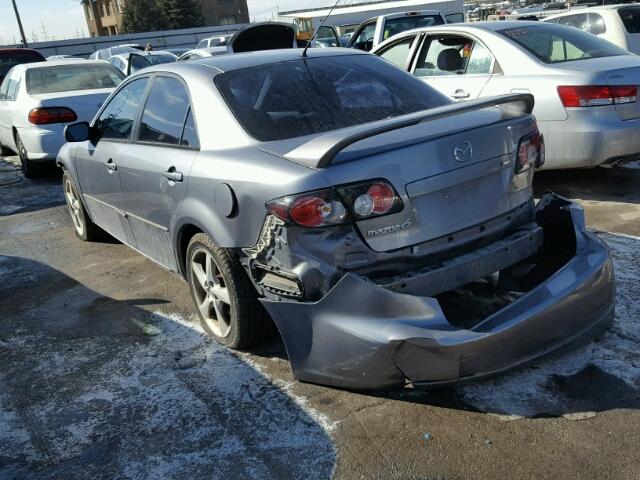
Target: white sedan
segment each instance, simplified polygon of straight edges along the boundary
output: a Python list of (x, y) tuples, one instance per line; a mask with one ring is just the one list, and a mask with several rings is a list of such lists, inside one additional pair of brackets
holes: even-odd
[(59, 150), (64, 143), (64, 128), (67, 124), (79, 121), (90, 121), (105, 100), (125, 76), (109, 63), (101, 61), (53, 60), (54, 61), (18, 65), (10, 70), (0, 87), (0, 145), (4, 154), (11, 150), (19, 155), (23, 172), (26, 177), (32, 177), (37, 171), (38, 163), (55, 161)]
[(640, 159), (640, 104), (637, 91), (640, 84), (640, 58), (598, 37), (574, 28), (542, 22), (510, 21), (494, 21), (440, 26), (414, 30), (395, 35), (371, 52), (408, 71), (456, 101), (461, 101), (507, 93), (532, 93), (535, 98), (534, 114), (545, 139), (546, 155), (545, 169), (574, 168), (608, 166)]

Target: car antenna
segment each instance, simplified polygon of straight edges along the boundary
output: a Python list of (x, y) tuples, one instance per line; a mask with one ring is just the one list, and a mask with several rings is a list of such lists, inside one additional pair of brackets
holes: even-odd
[(315, 39), (318, 32), (324, 25), (326, 21), (329, 17), (331, 14), (333, 10), (337, 6), (340, 1), (341, 0), (336, 0), (335, 4), (331, 7), (326, 17), (323, 18), (318, 27), (314, 32), (311, 38), (303, 50), (302, 55), (302, 57), (307, 57), (307, 50), (312, 43)]

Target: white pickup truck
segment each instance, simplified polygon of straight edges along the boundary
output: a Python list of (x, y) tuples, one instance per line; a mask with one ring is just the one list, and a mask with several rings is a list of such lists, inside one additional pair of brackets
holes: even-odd
[[(391, 37), (397, 34), (411, 29), (445, 24), (447, 21), (440, 11), (434, 10), (422, 10), (420, 11), (413, 11), (387, 14), (371, 18), (361, 24), (355, 31), (349, 40), (348, 47), (355, 48), (365, 51), (369, 51), (374, 47)], [(462, 21), (465, 18), (461, 15), (458, 21)], [(456, 19), (451, 19), (449, 23), (453, 23)]]

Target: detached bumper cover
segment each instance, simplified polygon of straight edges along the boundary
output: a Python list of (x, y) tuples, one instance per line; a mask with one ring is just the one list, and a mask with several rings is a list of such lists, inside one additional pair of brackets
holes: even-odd
[(402, 386), (409, 382), (416, 385), (439, 384), (471, 379), (508, 369), (547, 353), (587, 333), (593, 333), (609, 325), (613, 318), (615, 288), (613, 270), (607, 246), (594, 235), (584, 230), (583, 212), (579, 205), (567, 203), (576, 236), (576, 254), (561, 268), (539, 285), (469, 330), (455, 327), (448, 322), (435, 298), (392, 292), (357, 275), (347, 274), (319, 301), (311, 303), (263, 300), (264, 305), (272, 316), (283, 338), (294, 373), (300, 380), (343, 387), (370, 389)]

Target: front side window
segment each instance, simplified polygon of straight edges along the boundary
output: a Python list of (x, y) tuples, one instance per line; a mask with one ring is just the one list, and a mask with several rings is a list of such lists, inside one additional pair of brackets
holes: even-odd
[(178, 79), (167, 77), (157, 77), (152, 86), (143, 113), (137, 140), (145, 142), (159, 143), (169, 145), (180, 145), (183, 128), (190, 104), (188, 95), (185, 87)]
[(387, 19), (384, 25), (383, 39), (385, 40), (397, 34), (413, 29), (426, 27), (443, 24), (444, 22), (440, 15), (407, 15), (402, 17)]
[(122, 140), (127, 140), (130, 138), (135, 120), (149, 79), (147, 78), (141, 78), (133, 81), (122, 88), (111, 100), (98, 119), (95, 126), (100, 131), (100, 138)]
[(459, 75), (464, 73), (467, 65), (468, 58), (472, 49), (473, 41), (465, 37), (455, 36), (444, 36), (440, 37), (432, 37), (425, 40), (417, 60), (414, 74), (418, 77), (422, 77), (452, 75)]
[(445, 105), (450, 103), (449, 99), (426, 84), (376, 56), (366, 55), (343, 55), (328, 57), (319, 57), (262, 65), (234, 70), (216, 76), (215, 83), (229, 107), (248, 134), (260, 141), (271, 141), (298, 137), (366, 123)]
[(394, 44), (379, 55), (386, 60), (399, 67), (404, 68), (411, 49), (411, 47), (416, 37), (412, 35)]
[(70, 91), (111, 88), (116, 87), (124, 77), (122, 73), (111, 64), (93, 64), (85, 65), (83, 61), (77, 64), (39, 67), (29, 68), (26, 73), (26, 83), (27, 91), (31, 94), (41, 94)]
[(363, 27), (355, 36), (352, 40), (351, 45), (356, 48), (367, 51), (371, 50), (373, 43), (373, 39), (375, 32), (376, 26), (376, 22), (370, 22)]
[(589, 33), (577, 29), (546, 23), (498, 30), (498, 32), (520, 47), (532, 54), (542, 62), (550, 64), (585, 59), (625, 55), (631, 55), (629, 52)]
[(588, 18), (586, 12), (581, 14), (569, 15), (558, 18), (558, 24), (570, 26), (581, 30), (588, 31)]
[(630, 6), (618, 9), (618, 13), (627, 32), (633, 34), (640, 33), (640, 8), (636, 6)]
[(605, 22), (603, 18), (600, 14), (596, 13), (590, 12), (588, 16), (589, 16), (589, 32), (595, 35), (600, 35), (606, 33), (606, 27)]
[(151, 64), (145, 57), (136, 54), (132, 54), (129, 59), (130, 65), (130, 74), (136, 73), (137, 71), (141, 70), (150, 66)]
[(317, 42), (321, 43), (328, 47), (340, 47), (339, 41), (337, 37), (333, 28), (328, 26), (323, 26), (318, 29), (318, 33), (316, 37)]

